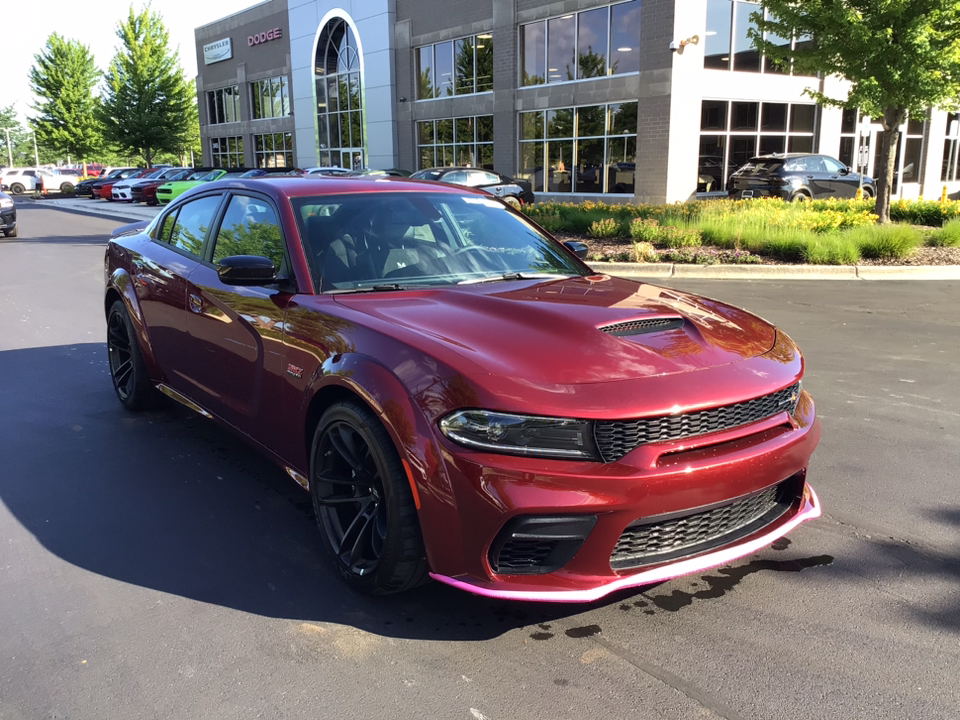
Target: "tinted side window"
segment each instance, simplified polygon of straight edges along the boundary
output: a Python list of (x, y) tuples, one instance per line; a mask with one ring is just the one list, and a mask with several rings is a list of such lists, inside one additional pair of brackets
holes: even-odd
[(833, 158), (823, 157), (822, 160), (826, 167), (826, 171), (832, 173), (838, 173), (845, 168), (838, 162), (832, 159)]
[(177, 210), (173, 210), (164, 218), (162, 220), (154, 236), (156, 240), (166, 243), (169, 243), (171, 238), (171, 234), (176, 221), (177, 214), (178, 214)]
[(283, 266), (284, 252), (284, 244), (276, 212), (267, 202), (258, 198), (242, 195), (234, 195), (229, 203), (217, 236), (213, 257), (214, 264), (218, 264), (221, 259), (235, 255), (251, 255), (267, 257), (273, 261), (275, 267), (279, 269)]
[(467, 175), (465, 171), (455, 171), (444, 174), (441, 179), (443, 182), (455, 184), (466, 184), (467, 180)]
[(812, 156), (807, 159), (807, 172), (825, 172), (827, 171), (822, 158), (818, 156)]
[(32, 177), (36, 177), (36, 172), (32, 170), (25, 170), (27, 171), (23, 171), (23, 175), (26, 176)]
[(171, 244), (183, 250), (196, 256), (201, 256), (206, 235), (212, 223), (217, 209), (222, 199), (220, 195), (215, 195), (199, 198), (181, 205), (170, 239)]

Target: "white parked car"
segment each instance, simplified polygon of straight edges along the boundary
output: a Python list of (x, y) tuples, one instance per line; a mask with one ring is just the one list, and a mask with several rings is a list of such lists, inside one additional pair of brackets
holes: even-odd
[(175, 176), (183, 172), (186, 168), (179, 168), (163, 167), (161, 168), (156, 168), (151, 172), (145, 175), (139, 177), (126, 179), (116, 183), (112, 186), (111, 193), (112, 199), (116, 201), (133, 201), (132, 188), (139, 185), (144, 185), (157, 180), (170, 180)]
[(61, 176), (43, 168), (2, 168), (0, 172), (0, 182), (8, 188), (11, 194), (16, 195), (39, 190), (58, 190), (62, 192), (72, 192), (75, 186), (76, 178), (68, 175)]

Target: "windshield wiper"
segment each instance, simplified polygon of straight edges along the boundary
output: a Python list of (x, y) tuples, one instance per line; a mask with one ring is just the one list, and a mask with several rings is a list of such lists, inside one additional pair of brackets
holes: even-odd
[(536, 279), (561, 279), (573, 276), (568, 275), (549, 273), (532, 273), (510, 272), (508, 273), (473, 279), (464, 280), (457, 283), (459, 285), (463, 285), (505, 281)]
[(416, 286), (403, 285), (393, 283), (389, 284), (380, 284), (364, 287), (347, 288), (333, 289), (325, 292), (329, 294), (360, 293), (369, 292), (377, 292), (398, 291), (408, 289)]

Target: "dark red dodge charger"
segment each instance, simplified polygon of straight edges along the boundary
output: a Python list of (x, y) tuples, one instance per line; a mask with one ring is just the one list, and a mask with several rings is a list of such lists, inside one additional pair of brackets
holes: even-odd
[(492, 195), (456, 186), (398, 179), (273, 178), (213, 182), (186, 193), (146, 226), (115, 234), (106, 251), (106, 309), (110, 369), (118, 397), (130, 411), (148, 407), (161, 392), (238, 433), (269, 456), (311, 494), (324, 545), (343, 578), (362, 591), (385, 594), (410, 588), (430, 578), (476, 593), (510, 599), (577, 602), (723, 564), (762, 548), (821, 511), (805, 472), (821, 432), (812, 399), (802, 388), (803, 358), (789, 336), (754, 315), (715, 300), (595, 273), (578, 256), (586, 248), (560, 243)]

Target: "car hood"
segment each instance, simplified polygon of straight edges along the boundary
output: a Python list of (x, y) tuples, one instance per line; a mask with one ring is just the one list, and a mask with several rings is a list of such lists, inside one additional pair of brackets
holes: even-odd
[(475, 367), (493, 375), (506, 375), (542, 384), (575, 384), (605, 382), (686, 372), (732, 363), (766, 353), (775, 345), (776, 329), (756, 316), (722, 303), (660, 287), (604, 276), (593, 276), (545, 282), (513, 281), (404, 292), (337, 295), (336, 301), (384, 322), (383, 330), (411, 343), (413, 334), (440, 344), (471, 362), (464, 372), (476, 372)]

